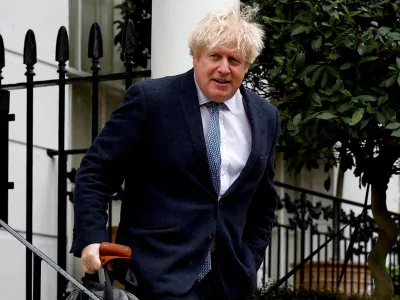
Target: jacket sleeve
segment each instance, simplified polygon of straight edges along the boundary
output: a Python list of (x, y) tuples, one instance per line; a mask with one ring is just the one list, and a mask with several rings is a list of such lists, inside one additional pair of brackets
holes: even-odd
[(140, 83), (130, 87), (126, 92), (123, 101), (111, 115), (109, 119), (87, 152), (84, 156), (76, 176), (74, 196), (74, 230), (72, 246), (70, 252), (80, 258), (82, 248), (90, 244), (107, 241), (107, 210), (111, 195), (117, 192), (123, 181), (125, 172), (124, 167), (129, 159), (137, 154), (142, 136), (146, 113), (146, 100), (142, 87)]
[(277, 206), (277, 194), (274, 185), (274, 174), (275, 176), (274, 165), (276, 144), (280, 134), (280, 119), (278, 110), (276, 110), (276, 124), (275, 135), (264, 173), (262, 179), (257, 188), (248, 210), (246, 224), (242, 240), (245, 245), (249, 247), (254, 256), (256, 268), (259, 268), (263, 260), (266, 248), (269, 244), (271, 234), (275, 221), (275, 213)]

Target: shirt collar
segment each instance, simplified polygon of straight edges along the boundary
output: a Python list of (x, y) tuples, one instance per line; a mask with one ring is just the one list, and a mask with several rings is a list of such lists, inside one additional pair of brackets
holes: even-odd
[[(236, 93), (233, 96), (233, 97), (223, 102), (227, 108), (228, 108), (231, 113), (235, 113), (237, 108), (238, 102), (239, 101), (241, 101), (242, 97), (239, 88)], [(194, 79), (197, 91), (199, 103), (200, 106), (205, 104), (209, 102), (211, 102), (203, 93), (200, 88), (195, 78)]]

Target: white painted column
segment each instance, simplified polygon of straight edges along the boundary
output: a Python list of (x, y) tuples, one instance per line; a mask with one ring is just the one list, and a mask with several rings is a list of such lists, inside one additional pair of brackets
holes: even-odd
[(185, 72), (192, 67), (192, 58), (189, 53), (188, 40), (190, 33), (209, 11), (226, 7), (233, 4), (239, 4), (239, 0), (152, 0), (152, 35), (151, 64), (152, 78), (157, 78), (170, 75), (174, 75)]

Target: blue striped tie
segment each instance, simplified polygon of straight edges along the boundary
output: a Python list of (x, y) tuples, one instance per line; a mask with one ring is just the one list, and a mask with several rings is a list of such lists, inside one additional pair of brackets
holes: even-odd
[[(212, 106), (211, 117), (206, 137), (206, 144), (208, 160), (214, 186), (215, 190), (218, 196), (220, 190), (220, 171), (221, 165), (220, 142), (220, 135), (219, 118), (219, 114), (221, 103), (212, 102)], [(201, 269), (199, 274), (198, 279), (199, 280), (203, 279), (206, 274), (211, 270), (211, 252), (209, 248), (205, 262)]]

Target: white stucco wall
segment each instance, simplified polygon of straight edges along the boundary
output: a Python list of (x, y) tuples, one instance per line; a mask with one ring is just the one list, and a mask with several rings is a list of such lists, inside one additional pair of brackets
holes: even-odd
[[(38, 62), (35, 66), (35, 80), (42, 80), (58, 78), (57, 65), (55, 61), (55, 48), (58, 29), (62, 26), (68, 27), (68, 0), (38, 0), (34, 1), (20, 0), (0, 4), (0, 33), (3, 37), (6, 50), (6, 66), (3, 70), (3, 84), (22, 82), (26, 81), (25, 72), (27, 68), (23, 64), (23, 48), (25, 36), (28, 29), (33, 29), (36, 38)], [(47, 87), (34, 89), (34, 119), (33, 130), (34, 134), (33, 195), (33, 244), (56, 262), (57, 255), (57, 158), (52, 159), (46, 155), (46, 149), (57, 149), (58, 137), (58, 87)], [(26, 231), (26, 90), (15, 90), (10, 93), (10, 113), (15, 115), (15, 122), (10, 122), (9, 163), (9, 180), (15, 183), (15, 189), (9, 191), (9, 224), (24, 236)], [(1, 299), (25, 299), (25, 247), (9, 235), (4, 230), (0, 230), (0, 256), (8, 258), (3, 260), (0, 276)], [(56, 272), (42, 263), (42, 299), (56, 299)], [(70, 132), (70, 109), (69, 88), (66, 90), (66, 133)], [(67, 149), (70, 146), (68, 133), (65, 140)]]

